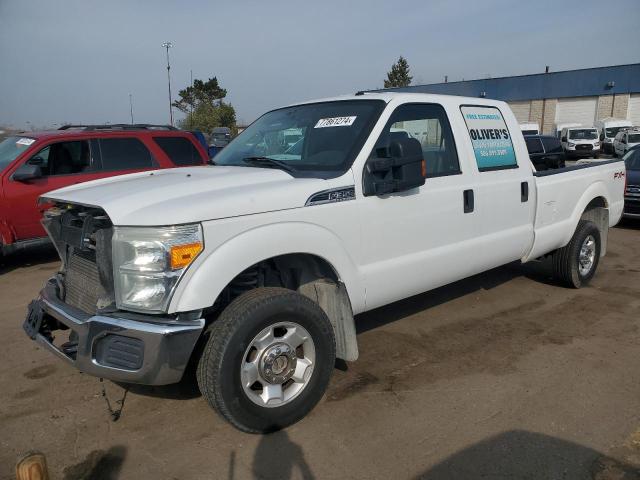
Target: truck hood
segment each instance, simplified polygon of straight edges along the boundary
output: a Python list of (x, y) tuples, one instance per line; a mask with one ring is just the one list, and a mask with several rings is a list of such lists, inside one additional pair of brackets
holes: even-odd
[(114, 225), (126, 225), (145, 226), (181, 224), (302, 207), (313, 193), (332, 187), (327, 180), (311, 178), (295, 178), (282, 170), (246, 167), (203, 166), (157, 170), (101, 179), (58, 189), (43, 195), (42, 199), (99, 207), (107, 213)]

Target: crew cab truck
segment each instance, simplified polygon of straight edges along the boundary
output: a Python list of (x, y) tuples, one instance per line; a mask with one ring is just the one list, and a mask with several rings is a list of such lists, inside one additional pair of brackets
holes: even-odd
[[(42, 220), (62, 257), (62, 267), (30, 305), (24, 327), (29, 336), (81, 371), (116, 381), (157, 385), (180, 381), (190, 361), (197, 365), (197, 381), (202, 394), (215, 410), (239, 429), (249, 432), (269, 432), (289, 425), (305, 416), (321, 398), (328, 384), (336, 357), (353, 362), (359, 356), (353, 316), (516, 260), (528, 262), (550, 254), (558, 281), (578, 289), (594, 276), (600, 257), (606, 254), (608, 229), (622, 217), (625, 169), (623, 162), (615, 161), (535, 172), (516, 119), (506, 103), (478, 98), (385, 92), (360, 94), (299, 104), (265, 113), (216, 156), (216, 165), (139, 173), (73, 186), (46, 194), (43, 201), (55, 203)], [(299, 129), (302, 136), (295, 149), (276, 140), (289, 129)]]

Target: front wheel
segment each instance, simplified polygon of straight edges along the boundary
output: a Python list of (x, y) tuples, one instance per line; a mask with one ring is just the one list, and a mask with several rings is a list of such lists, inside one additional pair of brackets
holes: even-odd
[(595, 273), (599, 262), (601, 247), (601, 238), (600, 233), (597, 227), (593, 222), (581, 220), (570, 242), (566, 246), (555, 251), (552, 257), (554, 276), (564, 284), (570, 287), (579, 288), (586, 285), (591, 280)]
[(326, 390), (335, 362), (335, 341), (332, 325), (323, 310), (312, 300), (293, 291), (280, 288), (258, 288), (241, 295), (227, 307), (209, 329), (207, 343), (198, 364), (197, 375), (199, 388), (210, 405), (223, 417), (240, 430), (252, 433), (266, 433), (281, 429), (298, 421), (314, 408)]

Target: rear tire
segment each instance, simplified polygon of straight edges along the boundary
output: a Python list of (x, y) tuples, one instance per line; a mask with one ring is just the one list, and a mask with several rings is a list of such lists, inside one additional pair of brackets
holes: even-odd
[(281, 288), (258, 288), (245, 293), (233, 301), (210, 327), (208, 340), (198, 364), (197, 379), (201, 392), (210, 405), (224, 418), (240, 430), (251, 433), (267, 433), (281, 429), (298, 421), (313, 409), (325, 392), (335, 364), (335, 342), (333, 328), (325, 313), (315, 302), (296, 292)]
[(596, 271), (599, 261), (601, 249), (601, 240), (600, 233), (597, 227), (592, 221), (581, 220), (578, 225), (574, 234), (571, 240), (566, 246), (555, 251), (552, 256), (553, 273), (555, 277), (568, 287), (576, 288), (580, 288), (588, 284), (594, 275)]

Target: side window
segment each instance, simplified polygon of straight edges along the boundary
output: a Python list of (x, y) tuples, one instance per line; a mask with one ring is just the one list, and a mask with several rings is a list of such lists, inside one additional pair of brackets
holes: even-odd
[(139, 139), (133, 138), (104, 138), (99, 140), (102, 163), (102, 170), (121, 170), (151, 168), (156, 166), (151, 154), (145, 145)]
[(154, 140), (174, 164), (178, 166), (200, 165), (204, 164), (202, 158), (196, 147), (187, 138), (181, 137), (154, 137)]
[(537, 154), (544, 153), (543, 147), (541, 142), (540, 139), (536, 138), (529, 138), (525, 137), (525, 140), (529, 154)]
[(541, 140), (547, 153), (562, 153), (563, 151), (561, 143), (557, 138), (550, 137), (546, 137)]
[(518, 168), (517, 162), (510, 134), (500, 110), (496, 107), (464, 105), (460, 108), (470, 136), (479, 172), (514, 168)]
[(373, 154), (377, 156), (379, 149), (386, 149), (393, 140), (411, 138), (417, 140), (421, 146), (426, 166), (426, 178), (459, 174), (461, 173), (457, 154), (450, 126), (445, 112), (442, 106), (434, 104), (406, 104), (396, 108), (376, 144)]
[(61, 142), (52, 144), (42, 149), (27, 161), (28, 164), (41, 166), (42, 176), (67, 175), (81, 173), (91, 170), (91, 155), (88, 141), (71, 141), (69, 142)]

